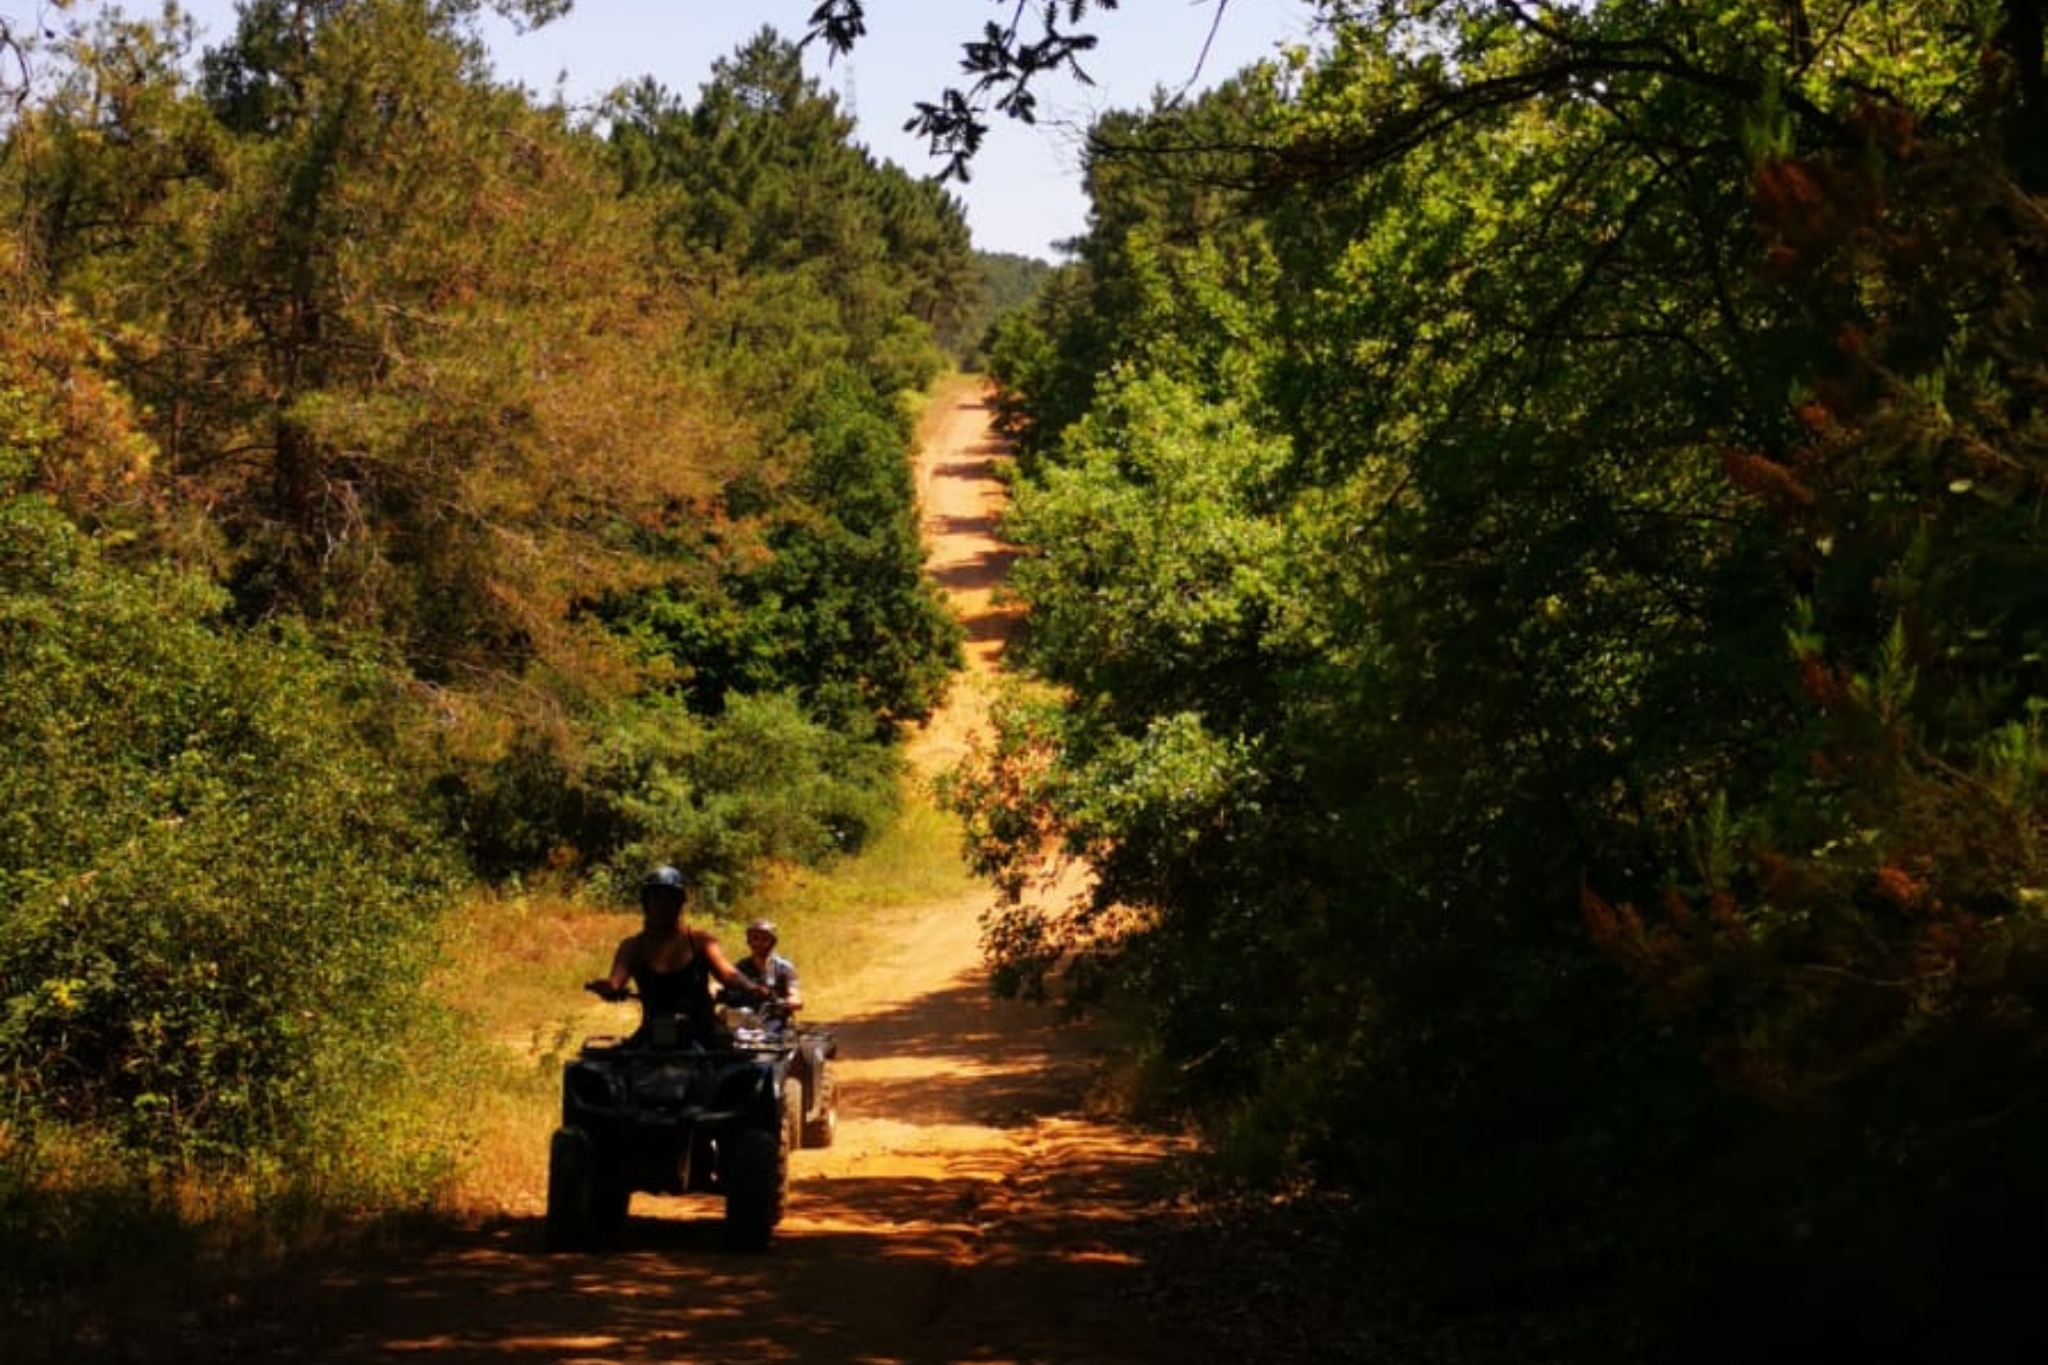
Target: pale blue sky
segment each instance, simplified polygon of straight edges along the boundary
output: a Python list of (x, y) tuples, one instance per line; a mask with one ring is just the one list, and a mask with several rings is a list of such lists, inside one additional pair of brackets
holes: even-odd
[[(1080, 189), (1076, 143), (1092, 116), (1108, 109), (1144, 107), (1155, 85), (1178, 90), (1199, 72), (1198, 90), (1307, 35), (1312, 9), (1304, 0), (1230, 0), (1206, 65), (1200, 59), (1215, 7), (1195, 0), (1129, 0), (1116, 12), (1090, 16), (1090, 27), (1103, 41), (1088, 65), (1095, 86), (1047, 81), (1037, 127), (1001, 120), (985, 142), (969, 183), (952, 187), (965, 204), (978, 247), (1050, 258), (1052, 243), (1083, 232), (1087, 205)], [(571, 101), (648, 73), (679, 94), (693, 98), (715, 59), (728, 55), (765, 23), (791, 36), (800, 35), (816, 0), (577, 0), (569, 18), (522, 38), (494, 25), (493, 51), (501, 74), (548, 93), (564, 71)], [(1011, 12), (1013, 0), (867, 0), (869, 32), (851, 58), (828, 68), (821, 50), (806, 60), (814, 75), (845, 99), (850, 89), (862, 139), (878, 155), (919, 174), (937, 170), (919, 139), (900, 131), (916, 100), (934, 98), (958, 71), (959, 44)]]
[[(1313, 9), (1308, 0), (1229, 0), (1205, 65), (1198, 65), (1215, 11), (1214, 0), (1125, 0), (1118, 11), (1091, 16), (1086, 27), (1103, 41), (1087, 65), (1096, 83), (1088, 88), (1064, 79), (1044, 82), (1036, 127), (999, 119), (980, 152), (971, 183), (951, 187), (965, 204), (977, 247), (1054, 259), (1053, 243), (1082, 233), (1087, 219), (1075, 144), (1092, 117), (1106, 110), (1144, 107), (1154, 87), (1203, 89), (1284, 44), (1306, 41)], [(559, 88), (571, 105), (586, 102), (619, 83), (647, 75), (692, 100), (715, 59), (729, 55), (764, 24), (798, 37), (816, 0), (576, 0), (570, 17), (523, 36), (493, 19), (487, 30), (497, 74), (549, 98)], [(869, 33), (851, 60), (828, 68), (821, 50), (807, 60), (814, 75), (844, 99), (851, 92), (862, 139), (879, 156), (920, 174), (937, 171), (919, 140), (899, 130), (918, 98), (930, 99), (956, 75), (960, 43), (1011, 12), (1013, 0), (867, 0)], [(233, 30), (234, 0), (181, 0), (207, 41), (219, 42)], [(0, 0), (0, 15), (38, 8), (32, 0)], [(124, 0), (130, 14), (154, 13), (160, 0)]]

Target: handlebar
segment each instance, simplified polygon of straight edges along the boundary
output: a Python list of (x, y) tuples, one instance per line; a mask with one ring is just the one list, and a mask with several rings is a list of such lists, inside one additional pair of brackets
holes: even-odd
[[(632, 987), (614, 988), (607, 979), (600, 978), (585, 982), (583, 989), (610, 1003), (623, 1003), (640, 999), (639, 994)], [(744, 988), (752, 1004), (771, 1007), (780, 1006), (787, 1011), (787, 1003), (780, 1000), (768, 987), (737, 988), (726, 985), (725, 990), (729, 994), (737, 994)]]

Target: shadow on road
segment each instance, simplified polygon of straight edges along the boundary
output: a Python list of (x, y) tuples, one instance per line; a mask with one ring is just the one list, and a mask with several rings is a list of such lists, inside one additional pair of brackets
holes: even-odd
[(927, 575), (947, 590), (958, 593), (986, 588), (1001, 581), (1019, 556), (1019, 552), (1009, 548), (995, 548), (949, 565), (932, 569)]
[(1186, 1358), (1176, 1331), (1131, 1308), (1157, 1292), (1146, 1251), (1163, 1233), (1158, 1200), (1173, 1154), (1120, 1128), (1094, 1128), (1079, 1112), (1088, 1070), (1099, 1062), (1083, 1031), (1040, 1010), (990, 1000), (980, 972), (967, 972), (938, 989), (835, 1024), (848, 1082), (839, 1149), (795, 1154), (790, 1212), (765, 1254), (727, 1252), (716, 1198), (635, 1196), (631, 1218), (603, 1253), (549, 1254), (537, 1215), (431, 1227), (343, 1264), (332, 1255), (270, 1275), (135, 1340), (118, 1333), (71, 1342), (50, 1360), (390, 1362), (526, 1361), (554, 1365), (694, 1361), (841, 1362), (1147, 1362)]
[(829, 1190), (804, 1189), (803, 1202), (874, 1225), (872, 1230), (818, 1230), (792, 1218), (768, 1253), (748, 1257), (723, 1251), (711, 1211), (631, 1219), (617, 1247), (605, 1253), (558, 1256), (543, 1252), (537, 1219), (516, 1219), (447, 1234), (430, 1253), (273, 1287), (262, 1304), (235, 1323), (212, 1325), (166, 1357), (210, 1360), (644, 1362), (752, 1360), (811, 1362), (896, 1361), (1135, 1362), (1178, 1358), (1161, 1352), (1173, 1335), (1131, 1320), (1125, 1307), (1146, 1292), (1143, 1260), (1117, 1245), (1113, 1219), (1097, 1230), (1083, 1217), (1064, 1248), (1043, 1247), (1030, 1235), (987, 1256), (982, 1246), (1004, 1228), (981, 1219), (974, 1181), (832, 1180)]
[(917, 1124), (970, 1124), (1005, 1128), (1045, 1117), (1077, 1112), (1091, 1078), (1090, 1068), (1099, 1058), (1092, 1029), (1062, 1023), (1045, 1010), (989, 999), (985, 978), (978, 972), (965, 974), (940, 990), (886, 1011), (843, 1021), (833, 1026), (853, 1077), (845, 1112), (854, 1119), (873, 1117)]
[(163, 1356), (113, 1341), (107, 1358), (207, 1360), (645, 1362), (748, 1360), (811, 1362), (1135, 1362), (1186, 1358), (1157, 1324), (1133, 1320), (1127, 1309), (1154, 1288), (1141, 1243), (1158, 1235), (1138, 1200), (1159, 1173), (1157, 1159), (1102, 1153), (1095, 1160), (1065, 1161), (1050, 1181), (1028, 1177), (1010, 1188), (977, 1175), (799, 1179), (789, 1216), (768, 1253), (744, 1255), (724, 1251), (716, 1200), (639, 1198), (615, 1246), (598, 1254), (551, 1255), (544, 1248), (539, 1218), (517, 1218), (439, 1231), (430, 1244), (307, 1277), (282, 1276), (215, 1318), (186, 1321), (155, 1344)]

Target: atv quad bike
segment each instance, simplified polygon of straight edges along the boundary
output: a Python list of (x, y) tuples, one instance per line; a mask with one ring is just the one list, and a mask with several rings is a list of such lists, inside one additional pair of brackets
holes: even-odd
[(837, 1084), (830, 1064), (838, 1055), (836, 1038), (827, 1028), (796, 1024), (790, 1013), (773, 1000), (764, 1004), (726, 1007), (721, 1014), (737, 1045), (761, 1052), (773, 1050), (791, 1052), (786, 1084), (800, 1089), (798, 1147), (825, 1148), (835, 1143), (837, 1126)]
[(801, 1087), (802, 1101), (798, 1112), (801, 1147), (808, 1149), (830, 1148), (835, 1143), (837, 1130), (837, 1083), (830, 1064), (838, 1056), (837, 1039), (827, 1028), (786, 1022), (779, 1025), (769, 1024), (769, 1032), (781, 1043), (794, 1049), (790, 1076)]
[[(800, 1146), (806, 1132), (832, 1127), (831, 1081), (823, 1065), (836, 1050), (827, 1034), (770, 1027), (750, 1011), (725, 1010), (718, 1036), (693, 1039), (681, 1018), (650, 1018), (632, 1038), (592, 1037), (564, 1067), (561, 1124), (551, 1140), (546, 1217), (547, 1242), (553, 1250), (582, 1250), (602, 1246), (621, 1230), (634, 1191), (677, 1195), (704, 1191), (724, 1197), (724, 1240), (737, 1251), (765, 1250), (786, 1206), (790, 1154)], [(828, 1108), (806, 1109), (810, 1094)]]

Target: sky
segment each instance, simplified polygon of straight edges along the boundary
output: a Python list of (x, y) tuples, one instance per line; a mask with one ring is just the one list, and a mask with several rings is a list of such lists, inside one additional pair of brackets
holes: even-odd
[[(1055, 243), (1083, 233), (1087, 203), (1080, 184), (1079, 139), (1095, 115), (1108, 110), (1144, 107), (1155, 87), (1201, 89), (1274, 52), (1282, 43), (1306, 41), (1312, 9), (1304, 0), (1229, 0), (1205, 63), (1202, 50), (1216, 11), (1211, 0), (1126, 0), (1117, 11), (1091, 15), (1083, 27), (1101, 36), (1099, 51), (1085, 63), (1096, 84), (1089, 88), (1063, 78), (1045, 84), (1036, 126), (998, 118), (977, 157), (969, 183), (949, 186), (964, 202), (977, 247), (1053, 259)], [(766, 23), (793, 38), (801, 35), (816, 0), (577, 0), (569, 17), (529, 35), (515, 36), (507, 25), (492, 24), (491, 48), (500, 76), (551, 94), (560, 75), (571, 103), (647, 74), (679, 94), (693, 99), (715, 60), (729, 55)], [(868, 33), (850, 57), (828, 65), (823, 49), (807, 49), (806, 68), (853, 109), (859, 123), (856, 136), (876, 154), (919, 175), (938, 171), (922, 140), (900, 129), (919, 99), (933, 99), (958, 73), (960, 44), (1011, 13), (1015, 0), (867, 0)]]
[[(1154, 89), (1201, 91), (1286, 44), (1307, 42), (1312, 11), (1309, 0), (1228, 0), (1205, 62), (1202, 52), (1216, 14), (1215, 0), (1124, 0), (1117, 11), (1090, 15), (1080, 27), (1101, 37), (1100, 49), (1084, 61), (1095, 84), (1083, 87), (1063, 77), (1042, 81), (1037, 125), (996, 118), (967, 183), (948, 185), (965, 206), (976, 247), (1057, 261), (1056, 244), (1084, 233), (1087, 207), (1080, 180), (1079, 140), (1096, 114), (1146, 106)], [(493, 16), (484, 27), (497, 77), (551, 100), (558, 91), (571, 106), (588, 105), (617, 84), (647, 76), (692, 102), (716, 59), (729, 56), (765, 24), (797, 39), (817, 0), (575, 0), (571, 15), (523, 36)], [(1011, 13), (1016, 0), (867, 0), (868, 33), (851, 57), (828, 65), (823, 49), (807, 49), (806, 68), (856, 114), (858, 139), (876, 155), (920, 175), (938, 172), (921, 139), (900, 130), (919, 99), (932, 99), (957, 76), (960, 44)], [(224, 41), (234, 28), (234, 0), (180, 0), (200, 27), (203, 44)], [(159, 0), (125, 0), (130, 15), (154, 14)], [(2, 15), (28, 0), (0, 0)]]

